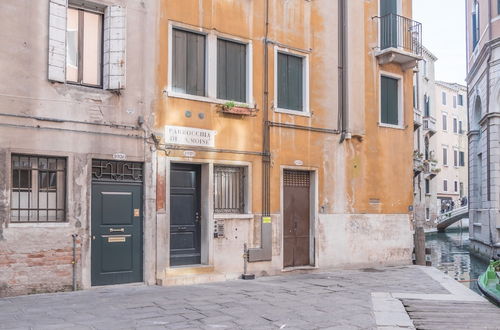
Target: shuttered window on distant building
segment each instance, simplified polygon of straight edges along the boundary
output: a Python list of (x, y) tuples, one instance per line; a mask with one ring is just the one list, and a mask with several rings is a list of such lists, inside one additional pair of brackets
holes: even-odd
[(218, 39), (217, 54), (217, 97), (218, 99), (242, 102), (246, 102), (246, 50), (247, 46), (244, 44), (222, 39)]
[(399, 84), (399, 80), (390, 77), (382, 76), (381, 79), (381, 123), (386, 124), (395, 125), (399, 124)]
[(206, 58), (206, 49), (205, 35), (173, 28), (173, 42), (172, 85), (173, 91), (192, 95), (205, 96)]
[(278, 57), (277, 62), (278, 66), (277, 70), (278, 108), (299, 111), (304, 111), (304, 92), (303, 63), (304, 59), (298, 56), (282, 53), (278, 53)]

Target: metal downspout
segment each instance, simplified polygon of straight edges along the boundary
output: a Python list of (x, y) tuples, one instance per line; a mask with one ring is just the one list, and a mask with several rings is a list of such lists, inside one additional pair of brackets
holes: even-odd
[(346, 72), (347, 62), (347, 7), (346, 0), (338, 0), (338, 38), (339, 58), (338, 71), (339, 99), (338, 103), (339, 113), (338, 119), (339, 123), (339, 131), (341, 132), (340, 143), (343, 143), (348, 132), (349, 120), (347, 108), (347, 76)]

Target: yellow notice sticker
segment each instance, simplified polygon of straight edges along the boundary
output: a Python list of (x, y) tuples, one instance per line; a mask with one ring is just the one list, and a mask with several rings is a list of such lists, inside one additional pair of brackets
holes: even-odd
[(262, 217), (262, 223), (271, 223), (271, 217)]

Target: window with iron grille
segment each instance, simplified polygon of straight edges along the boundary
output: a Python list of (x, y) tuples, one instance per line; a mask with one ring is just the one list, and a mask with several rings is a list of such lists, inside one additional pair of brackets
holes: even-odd
[(214, 213), (226, 213), (239, 214), (244, 213), (245, 209), (244, 199), (245, 193), (245, 169), (242, 167), (216, 166), (214, 169)]
[(12, 178), (11, 201), (11, 222), (61, 222), (65, 221), (66, 187), (66, 158), (28, 155), (18, 155), (16, 154), (12, 156)]

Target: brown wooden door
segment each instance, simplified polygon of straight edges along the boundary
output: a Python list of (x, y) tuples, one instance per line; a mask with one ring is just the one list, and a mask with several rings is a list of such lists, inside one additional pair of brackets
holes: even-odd
[(284, 267), (290, 267), (310, 265), (310, 173), (305, 171), (297, 171), (285, 170), (284, 175)]

